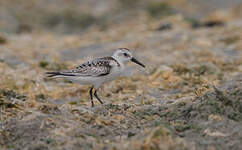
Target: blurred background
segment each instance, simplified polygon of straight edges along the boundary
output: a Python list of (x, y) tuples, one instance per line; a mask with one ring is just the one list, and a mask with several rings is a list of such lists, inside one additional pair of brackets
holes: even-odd
[[(161, 20), (162, 19), (172, 15), (180, 15), (188, 21), (198, 21), (217, 11), (223, 11), (218, 13), (216, 17), (222, 21), (228, 21), (234, 17), (241, 15), (241, 0), (229, 0), (231, 1), (223, 0), (171, 0), (173, 1), (165, 0), (88, 0), (45, 0), (39, 1), (27, 0), (1, 0), (0, 5), (0, 26), (1, 32), (14, 33), (19, 33), (44, 30), (60, 33), (71, 34), (71, 33), (80, 34), (91, 28), (99, 28), (104, 30), (111, 25), (117, 24), (140, 18)], [(227, 11), (235, 11), (233, 12), (229, 12)]]
[[(0, 149), (21, 150), (42, 150), (55, 149), (62, 150), (97, 149), (110, 150), (133, 149), (152, 150), (156, 149), (199, 150), (235, 150), (242, 149), (241, 141), (242, 137), (242, 28), (242, 0), (237, 0), (0, 0)], [(126, 47), (130, 49), (138, 59), (148, 67), (144, 69), (136, 65), (128, 64), (127, 77), (123, 77), (104, 85), (98, 93), (105, 103), (103, 107), (95, 101), (96, 107), (91, 110), (87, 86), (73, 84), (68, 81), (60, 79), (49, 79), (43, 74), (47, 71), (55, 71), (69, 69), (87, 60), (112, 54), (115, 48)]]

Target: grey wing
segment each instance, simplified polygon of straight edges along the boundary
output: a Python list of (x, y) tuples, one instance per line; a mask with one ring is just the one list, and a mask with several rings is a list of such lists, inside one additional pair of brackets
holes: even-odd
[(78, 66), (74, 69), (66, 71), (64, 71), (61, 73), (67, 75), (72, 76), (101, 76), (106, 75), (110, 73), (111, 67), (109, 63), (110, 63), (110, 61), (100, 58), (102, 59), (95, 59), (97, 60), (87, 62)]

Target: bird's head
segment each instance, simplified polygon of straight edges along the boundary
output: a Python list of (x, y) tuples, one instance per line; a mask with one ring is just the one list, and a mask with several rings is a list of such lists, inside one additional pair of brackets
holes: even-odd
[(131, 61), (145, 68), (145, 65), (144, 65), (132, 56), (132, 54), (130, 50), (126, 48), (119, 48), (114, 52), (113, 56), (116, 60), (122, 63), (129, 62), (127, 61)]

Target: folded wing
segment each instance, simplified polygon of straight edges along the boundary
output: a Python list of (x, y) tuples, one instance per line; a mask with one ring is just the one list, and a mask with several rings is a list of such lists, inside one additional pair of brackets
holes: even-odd
[(107, 57), (103, 57), (105, 58), (101, 58), (91, 61), (89, 61), (80, 65), (73, 69), (65, 71), (59, 72), (49, 72), (45, 73), (49, 75), (49, 77), (60, 76), (95, 76), (101, 76), (109, 74), (112, 67), (110, 64), (110, 61), (114, 58)]

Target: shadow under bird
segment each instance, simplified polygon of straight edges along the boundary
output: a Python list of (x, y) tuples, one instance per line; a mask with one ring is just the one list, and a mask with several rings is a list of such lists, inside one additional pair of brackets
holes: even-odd
[[(49, 76), (47, 77), (63, 77), (73, 82), (74, 83), (76, 83), (84, 85), (91, 85), (89, 92), (91, 100), (91, 104), (93, 108), (94, 107), (93, 96), (94, 95), (101, 104), (103, 104), (102, 100), (98, 97), (97, 92), (98, 88), (103, 84), (109, 81), (111, 81), (121, 76), (122, 74), (125, 70), (125, 63), (129, 61), (131, 61), (145, 68), (145, 65), (140, 62), (132, 56), (132, 54), (129, 49), (125, 48), (119, 48), (114, 52), (112, 56), (104, 57), (95, 59), (82, 64), (73, 69), (64, 71), (56, 72), (47, 72), (45, 73)], [(94, 94), (93, 92), (94, 89)]]

